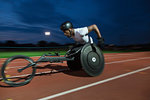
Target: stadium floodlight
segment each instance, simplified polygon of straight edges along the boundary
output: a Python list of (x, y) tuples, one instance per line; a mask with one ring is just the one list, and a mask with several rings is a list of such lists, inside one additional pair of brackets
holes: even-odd
[(45, 32), (45, 35), (48, 36), (50, 35), (50, 32)]

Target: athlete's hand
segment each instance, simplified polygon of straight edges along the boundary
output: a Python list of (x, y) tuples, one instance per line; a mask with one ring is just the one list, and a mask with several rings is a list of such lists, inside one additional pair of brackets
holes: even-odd
[(104, 38), (100, 37), (102, 38), (97, 38), (98, 40), (98, 44), (96, 45), (102, 49), (104, 49)]

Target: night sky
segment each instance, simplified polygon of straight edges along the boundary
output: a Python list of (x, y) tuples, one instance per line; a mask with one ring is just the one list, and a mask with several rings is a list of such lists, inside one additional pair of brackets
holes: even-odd
[[(64, 36), (63, 32), (61, 32), (59, 28), (61, 23), (65, 21), (71, 21), (75, 28), (88, 26), (94, 24), (98, 26), (106, 44), (126, 45), (133, 44), (141, 44), (150, 43), (150, 1), (148, 0), (0, 0), (0, 41), (3, 42), (7, 40), (13, 40), (19, 43), (36, 43), (41, 40), (45, 40), (49, 42), (57, 42), (63, 44), (67, 43), (71, 43), (74, 41)], [(51, 31), (51, 36), (45, 36), (44, 33), (46, 31)], [(90, 33), (96, 42), (96, 36), (94, 32)]]

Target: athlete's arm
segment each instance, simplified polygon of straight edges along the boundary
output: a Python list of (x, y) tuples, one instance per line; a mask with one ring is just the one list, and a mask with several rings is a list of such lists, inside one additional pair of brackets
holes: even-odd
[(94, 25), (88, 26), (88, 32), (95, 31), (99, 39), (100, 38), (102, 37), (100, 32), (97, 26), (98, 25), (92, 24)]

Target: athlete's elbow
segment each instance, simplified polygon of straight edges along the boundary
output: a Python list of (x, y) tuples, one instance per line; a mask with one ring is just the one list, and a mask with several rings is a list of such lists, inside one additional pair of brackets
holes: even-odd
[(92, 31), (96, 31), (97, 27), (97, 25), (96, 24), (92, 24), (94, 25), (90, 25), (88, 28), (88, 31), (91, 32)]
[(93, 30), (96, 30), (97, 29), (97, 25), (95, 24), (91, 25), (93, 26)]
[(97, 27), (97, 25), (95, 24), (91, 25), (94, 27)]
[(96, 24), (92, 24), (94, 25), (90, 25), (89, 27), (92, 31), (93, 30), (96, 28)]

